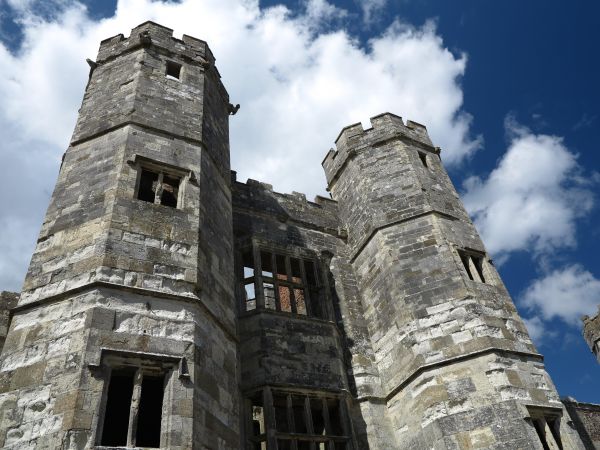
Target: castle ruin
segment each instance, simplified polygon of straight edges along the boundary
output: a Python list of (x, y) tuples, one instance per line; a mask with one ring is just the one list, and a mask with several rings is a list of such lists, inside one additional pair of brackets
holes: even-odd
[(12, 313), (0, 317), (6, 336), (0, 360), (0, 447), (7, 449), (167, 448), (176, 449), (315, 450), (412, 449), (588, 449), (562, 402), (518, 313), (441, 162), (439, 149), (433, 145), (424, 126), (387, 113), (372, 118), (369, 130), (357, 124), (343, 128), (323, 163), (331, 198), (275, 193), (270, 185), (252, 180), (240, 183), (230, 168), (229, 117), (238, 110), (231, 104), (206, 42), (192, 37), (174, 38), (170, 29), (148, 21), (133, 29), (128, 39), (120, 35), (102, 41), (89, 78), (75, 130), (67, 150), (20, 296), (6, 297)]

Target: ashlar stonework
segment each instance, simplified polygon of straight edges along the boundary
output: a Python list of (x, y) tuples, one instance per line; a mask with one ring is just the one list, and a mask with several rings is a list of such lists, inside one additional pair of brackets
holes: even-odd
[(228, 124), (240, 105), (232, 106), (206, 42), (187, 36), (175, 40), (170, 29), (148, 21), (133, 29), (127, 39), (122, 34), (102, 41), (96, 61), (90, 61), (90, 76), (73, 136), (67, 149), (21, 293), (4, 295), (0, 326), (7, 328), (0, 363), (0, 445), (6, 449), (58, 449), (121, 448), (309, 450), (412, 449), (593, 449), (581, 440), (508, 293), (441, 162), (439, 149), (433, 145), (424, 126), (387, 113), (372, 118), (369, 130), (356, 123), (343, 129), (323, 162), (331, 198), (276, 193), (270, 185), (252, 180), (242, 184), (230, 167)]

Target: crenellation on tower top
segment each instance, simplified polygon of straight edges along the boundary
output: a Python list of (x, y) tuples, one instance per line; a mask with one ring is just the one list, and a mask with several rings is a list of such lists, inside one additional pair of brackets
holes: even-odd
[(425, 126), (411, 120), (407, 120), (406, 125), (400, 116), (387, 112), (370, 118), (372, 128), (364, 129), (360, 122), (344, 127), (339, 134), (335, 142), (337, 148), (329, 151), (322, 162), (328, 184), (337, 178), (341, 169), (357, 152), (370, 147), (382, 145), (387, 142), (394, 139), (404, 140), (432, 153), (439, 154), (439, 150), (433, 146)]
[(173, 30), (150, 21), (148, 21), (132, 29), (130, 35), (126, 38), (123, 34), (119, 34), (101, 42), (96, 62), (100, 64), (110, 60), (122, 54), (136, 50), (141, 47), (150, 46), (160, 50), (165, 53), (172, 55), (178, 55), (187, 61), (205, 66), (214, 66), (215, 59), (206, 42), (200, 39), (186, 35), (180, 39), (173, 37)]

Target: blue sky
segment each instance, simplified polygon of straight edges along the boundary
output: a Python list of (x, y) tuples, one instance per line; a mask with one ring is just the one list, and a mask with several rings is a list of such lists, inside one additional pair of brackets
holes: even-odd
[(0, 289), (19, 290), (74, 122), (87, 77), (86, 57), (94, 58), (99, 41), (150, 19), (209, 42), (233, 102), (243, 106), (232, 120), (232, 162), (241, 179), (250, 177), (273, 183), (276, 190), (322, 193), (325, 185), (319, 163), (342, 126), (361, 120), (368, 127), (368, 118), (386, 110), (427, 125), (436, 144), (442, 147), (444, 161), (537, 344), (561, 395), (600, 404), (600, 368), (581, 337), (579, 315), (593, 312), (600, 301), (599, 237), (600, 125), (600, 3), (589, 0), (566, 3), (552, 0), (459, 1), (431, 0), (278, 1), (218, 0), (163, 2), (144, 0), (100, 1), (0, 0), (0, 127), (3, 131), (0, 158), (13, 196), (0, 199), (0, 219), (4, 232), (0, 239)]

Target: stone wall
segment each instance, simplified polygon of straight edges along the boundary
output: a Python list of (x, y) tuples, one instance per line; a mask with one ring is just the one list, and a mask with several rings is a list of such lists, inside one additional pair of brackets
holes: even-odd
[(11, 310), (17, 305), (18, 299), (20, 294), (12, 292), (6, 291), (2, 291), (0, 294), (0, 353), (2, 349), (8, 332), (10, 322), (11, 314)]
[(585, 403), (577, 402), (576, 400), (568, 398), (563, 400), (563, 402), (569, 415), (585, 446), (586, 450), (595, 450), (600, 449), (600, 405), (596, 404)]
[[(104, 443), (103, 430), (114, 428), (107, 404), (114, 373), (125, 373), (139, 381), (144, 377), (161, 379), (165, 386), (155, 392), (137, 383), (127, 407), (136, 412), (146, 397), (164, 395), (160, 427), (160, 446), (175, 449), (210, 448), (239, 449), (240, 410), (238, 344), (234, 290), (232, 220), (228, 132), (229, 102), (207, 44), (194, 38), (173, 39), (171, 30), (149, 21), (133, 29), (129, 38), (119, 36), (103, 41), (88, 84), (71, 144), (66, 152), (17, 308), (14, 313), (0, 362), (0, 445), (4, 448), (89, 448)], [(150, 183), (152, 199), (140, 197), (143, 171), (150, 171), (157, 177)], [(179, 79), (166, 76), (168, 63), (180, 64)], [(174, 202), (163, 205), (159, 188), (171, 191)], [(132, 446), (135, 435), (135, 420), (128, 423), (128, 446)], [(165, 176), (179, 180), (164, 187)]]
[[(336, 142), (337, 150), (329, 153), (323, 163), (330, 190), (338, 202), (340, 221), (348, 231), (348, 249), (361, 294), (365, 317), (382, 386), (381, 400), (386, 406), (393, 430), (388, 446), (395, 448), (455, 448), (516, 446), (520, 448), (543, 448), (531, 423), (524, 420), (533, 405), (549, 413), (562, 408), (555, 389), (497, 272), (441, 163), (439, 149), (432, 146), (424, 127), (390, 114), (384, 114), (371, 119), (372, 128), (364, 131), (360, 124), (344, 128)], [(565, 442), (580, 448), (577, 438), (562, 420), (559, 430)]]
[(586, 341), (591, 350), (594, 354), (600, 363), (600, 313), (593, 317), (584, 317), (583, 320), (584, 325), (583, 334)]

